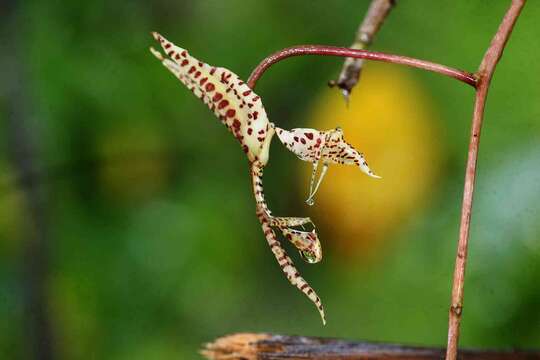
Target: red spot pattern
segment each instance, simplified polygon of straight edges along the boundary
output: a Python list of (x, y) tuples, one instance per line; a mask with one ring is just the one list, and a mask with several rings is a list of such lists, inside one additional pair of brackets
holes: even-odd
[(229, 80), (229, 79), (231, 75), (229, 72), (229, 74), (225, 73), (222, 73), (221, 76), (221, 82), (227, 84), (228, 84)]
[[(252, 127), (251, 122), (259, 119), (260, 111), (253, 111), (253, 107), (258, 110), (256, 102), (261, 99), (239, 79), (232, 73), (225, 69), (210, 66), (196, 59), (191, 58), (186, 50), (182, 49), (178, 52), (174, 51), (175, 47), (163, 39), (159, 39), (165, 49), (169, 49), (169, 56), (185, 69), (178, 76), (189, 89), (200, 97), (229, 129), (240, 142), (244, 152), (256, 151), (246, 144), (244, 136), (250, 136), (250, 139), (256, 139), (261, 144), (265, 141), (269, 127), (266, 123), (266, 129)], [(225, 84), (223, 93), (219, 87), (220, 82)], [(203, 68), (210, 74), (205, 74)], [(225, 92), (232, 93), (227, 96)]]
[(225, 100), (222, 100), (218, 105), (218, 109), (222, 109), (228, 106), (229, 105), (229, 101)]
[(308, 139), (313, 140), (313, 133), (311, 133), (307, 132), (306, 134), (305, 132), (305, 135)]

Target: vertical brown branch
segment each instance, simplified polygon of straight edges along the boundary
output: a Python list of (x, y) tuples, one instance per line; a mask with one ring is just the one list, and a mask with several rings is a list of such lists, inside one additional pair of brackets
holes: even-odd
[[(367, 49), (373, 40), (376, 34), (395, 4), (397, 0), (373, 0), (363, 21), (357, 31), (355, 39), (350, 48), (355, 49)], [(358, 83), (364, 60), (359, 58), (348, 57), (345, 60), (337, 81), (330, 81), (328, 85), (340, 88), (345, 99), (347, 101), (354, 86)]]
[(490, 83), (497, 64), (502, 55), (504, 48), (526, 0), (513, 0), (511, 5), (503, 19), (476, 73), (478, 81), (473, 115), (465, 179), (458, 246), (453, 280), (452, 295), (449, 317), (448, 342), (446, 360), (456, 360), (457, 354), (461, 315), (462, 315), (464, 282), (470, 224), (478, 153), (480, 137), (485, 105)]

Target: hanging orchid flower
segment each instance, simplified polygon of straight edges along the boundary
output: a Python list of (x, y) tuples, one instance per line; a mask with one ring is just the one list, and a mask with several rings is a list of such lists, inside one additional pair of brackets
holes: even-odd
[[(259, 96), (253, 92), (251, 88), (235, 74), (227, 69), (206, 64), (190, 55), (187, 51), (173, 44), (157, 33), (153, 33), (154, 38), (160, 43), (167, 56), (152, 48), (151, 53), (192, 92), (208, 106), (239, 142), (247, 156), (250, 164), (253, 191), (256, 202), (256, 213), (270, 248), (289, 281), (307, 296), (316, 306), (324, 324), (325, 320), (324, 310), (320, 299), (311, 286), (303, 279), (277, 238), (273, 228), (277, 228), (299, 251), (302, 258), (309, 263), (315, 263), (322, 260), (322, 248), (315, 229), (307, 231), (294, 228), (312, 223), (311, 218), (287, 217), (276, 217), (271, 214), (264, 197), (262, 180), (263, 170), (269, 159), (269, 150), (272, 138), (276, 131), (274, 124), (270, 122)], [(285, 146), (303, 160), (312, 162), (314, 166), (308, 202), (312, 202), (314, 196), (330, 163), (358, 165), (362, 171), (373, 177), (377, 177), (367, 166), (362, 154), (344, 141), (342, 131), (338, 129), (323, 132), (312, 129), (295, 129), (288, 131), (277, 128), (278, 136)], [(323, 169), (315, 187), (314, 180), (319, 160), (323, 162)]]

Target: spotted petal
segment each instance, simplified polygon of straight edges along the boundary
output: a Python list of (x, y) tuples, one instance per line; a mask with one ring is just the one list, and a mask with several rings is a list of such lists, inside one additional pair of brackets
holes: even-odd
[(296, 128), (289, 131), (280, 128), (276, 128), (276, 132), (281, 142), (292, 152), (299, 158), (304, 161), (316, 162), (321, 157), (321, 150), (324, 145), (325, 139), (325, 133), (311, 128)]

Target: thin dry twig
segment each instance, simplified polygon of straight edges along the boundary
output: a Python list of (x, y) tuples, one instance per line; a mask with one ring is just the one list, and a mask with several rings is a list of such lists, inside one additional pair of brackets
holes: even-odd
[[(444, 355), (444, 349), (440, 348), (416, 347), (391, 344), (349, 341), (337, 339), (250, 333), (243, 333), (226, 336), (218, 339), (211, 343), (207, 344), (201, 352), (207, 359), (216, 360), (267, 360), (290, 359), (347, 360), (363, 359), (400, 360), (412, 359), (423, 360), (440, 360)], [(459, 353), (461, 359), (468, 360), (503, 360), (540, 359), (540, 352), (516, 351), (462, 350)]]
[[(373, 0), (363, 21), (357, 31), (355, 39), (350, 48), (355, 49), (367, 49), (372, 42), (376, 34), (394, 6), (397, 0)], [(333, 80), (329, 82), (329, 86), (336, 86), (341, 90), (345, 100), (348, 102), (350, 94), (352, 90), (359, 80), (364, 60), (350, 57), (345, 59), (343, 66), (337, 81)]]
[(476, 169), (480, 138), (486, 100), (490, 83), (497, 64), (502, 55), (503, 51), (517, 19), (524, 5), (527, 0), (513, 0), (496, 33), (482, 61), (476, 74), (478, 81), (474, 108), (465, 178), (459, 237), (453, 281), (451, 304), (449, 315), (448, 342), (446, 360), (456, 360), (460, 326), (463, 307), (463, 295), (465, 271), (466, 266), (469, 232), (471, 217)]

